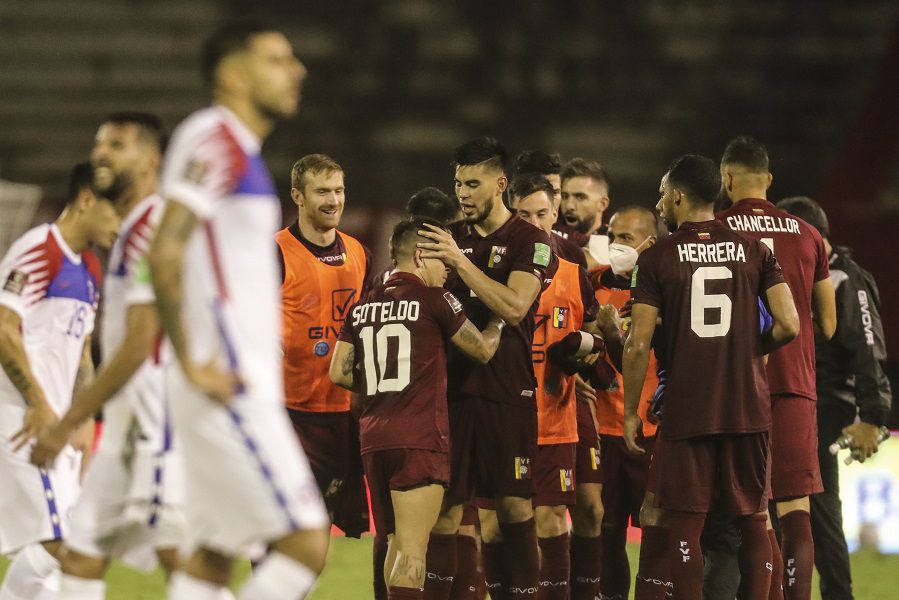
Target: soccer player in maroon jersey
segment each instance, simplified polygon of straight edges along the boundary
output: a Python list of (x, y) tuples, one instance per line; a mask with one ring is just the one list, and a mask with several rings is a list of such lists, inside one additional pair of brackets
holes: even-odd
[[(658, 318), (663, 319), (665, 340), (660, 360), (669, 371), (661, 425), (661, 451), (656, 451), (651, 468), (658, 471), (658, 500), (667, 517), (674, 598), (694, 599), (702, 597), (703, 563), (699, 539), (707, 513), (713, 508), (736, 516), (743, 536), (740, 557), (745, 597), (754, 600), (768, 598), (771, 551), (766, 531), (771, 413), (763, 355), (797, 337), (799, 325), (792, 296), (769, 249), (762, 243), (732, 231), (714, 219), (713, 205), (721, 183), (716, 163), (702, 156), (688, 155), (675, 159), (660, 185), (662, 216), (679, 230), (641, 254), (632, 276), (633, 298), (632, 322), (623, 357), (625, 399), (624, 438), (631, 452), (644, 453), (635, 440), (641, 425), (637, 410), (648, 364), (650, 346)], [(773, 327), (760, 335), (758, 297), (765, 298), (773, 318)]]
[[(449, 396), (453, 470), (445, 508), (430, 539), (427, 588), (454, 575), (455, 542), (464, 504), (476, 490), (478, 497), (494, 499), (504, 543), (483, 546), (485, 572), (495, 574), (509, 598), (535, 598), (538, 585), (538, 552), (531, 497), (533, 493), (532, 466), (537, 444), (536, 400), (531, 348), (537, 303), (552, 256), (548, 234), (512, 214), (502, 201), (508, 184), (506, 149), (493, 138), (478, 138), (455, 149), (455, 187), (465, 219), (451, 226), (452, 235), (435, 227), (424, 233), (431, 241), (421, 245), (426, 258), (440, 258), (453, 271), (446, 285), (462, 302), (466, 313), (476, 326), (483, 327), (493, 312), (507, 323), (495, 358), (485, 365), (475, 364), (461, 356), (450, 357)], [(433, 591), (435, 598), (446, 598), (445, 586)]]
[(561, 160), (559, 154), (555, 153), (550, 154), (542, 151), (532, 150), (524, 150), (517, 155), (514, 162), (513, 175), (515, 179), (522, 175), (534, 173), (542, 175), (548, 180), (553, 189), (553, 195), (551, 199), (555, 210), (558, 211), (561, 201)]
[(371, 493), (372, 509), (378, 532), (388, 535), (389, 542), (384, 571), (390, 600), (422, 598), (428, 537), (436, 521), (450, 473), (449, 452), (450, 442), (446, 403), (446, 361), (445, 346), (448, 341), (481, 364), (490, 360), (498, 346), (503, 323), (493, 317), (482, 334), (465, 316), (461, 301), (441, 287), (446, 279), (446, 268), (440, 259), (424, 258), (415, 243), (426, 240), (417, 234), (427, 221), (401, 221), (395, 228), (390, 242), (397, 270), (351, 309), (341, 332), (330, 367), (330, 377), (337, 385), (359, 392), (364, 399), (360, 423), (363, 464)]
[(603, 214), (610, 204), (608, 179), (605, 170), (599, 162), (582, 158), (572, 158), (561, 170), (562, 189), (560, 209), (560, 218), (556, 229), (561, 232), (588, 251), (588, 262), (591, 267), (601, 264), (608, 264), (608, 240), (603, 223)]
[(810, 596), (814, 553), (809, 514), (809, 495), (823, 491), (817, 457), (816, 382), (814, 339), (816, 329), (826, 340), (831, 338), (836, 328), (835, 294), (829, 275), (827, 254), (820, 233), (805, 222), (777, 208), (765, 199), (772, 180), (767, 149), (758, 141), (748, 137), (738, 137), (728, 144), (721, 160), (722, 189), (734, 203), (732, 207), (716, 215), (725, 225), (767, 245), (777, 258), (792, 293), (800, 317), (800, 332), (798, 340), (772, 353), (768, 360), (767, 368), (772, 404), (772, 488), (781, 530), (784, 573), (784, 595), (787, 600), (808, 600)]

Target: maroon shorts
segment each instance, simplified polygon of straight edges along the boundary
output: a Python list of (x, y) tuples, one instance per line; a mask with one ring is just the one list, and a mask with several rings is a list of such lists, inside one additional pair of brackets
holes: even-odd
[(473, 502), (466, 505), (465, 506), (460, 526), (479, 526), (478, 506)]
[(535, 400), (522, 398), (514, 402), (497, 402), (474, 397), (465, 397), (448, 403), (451, 438), (451, 482), (447, 495), (458, 501), (467, 502), (475, 495), (486, 498), (513, 496), (530, 498), (534, 494), (533, 465), (537, 447), (537, 413)]
[(655, 437), (642, 438), (641, 445), (647, 453), (639, 456), (631, 454), (627, 449), (623, 437), (600, 435), (602, 459), (602, 477), (603, 481), (602, 500), (604, 511), (604, 522), (616, 526), (626, 526), (629, 520), (635, 526), (639, 526), (639, 513), (647, 488), (647, 480), (650, 460), (655, 442)]
[(319, 413), (286, 409), (308, 460), (313, 474), (327, 506), (332, 512), (349, 478), (354, 460), (353, 451), (358, 458), (359, 449), (359, 439), (358, 426), (349, 412), (339, 412)]
[(823, 491), (818, 459), (818, 437), (816, 409), (816, 402), (805, 397), (779, 394), (772, 396), (772, 420), (771, 443), (772, 462), (771, 485), (774, 500), (787, 500), (811, 495)]
[(449, 478), (449, 458), (447, 453), (416, 449), (406, 449), (402, 448), (368, 452), (362, 456), (363, 465), (370, 492), (372, 512), (378, 534), (389, 534), (395, 532), (395, 519), (390, 491), (403, 491), (432, 484), (447, 485)]
[(576, 470), (575, 479), (579, 484), (592, 483), (603, 484), (601, 464), (601, 449), (592, 414), (588, 405), (584, 402), (577, 401), (577, 411), (578, 441), (576, 451)]
[(533, 498), (533, 506), (571, 506), (576, 503), (575, 486), (575, 479), (576, 443), (539, 445), (534, 463), (534, 474), (535, 494)]
[(752, 514), (766, 509), (770, 488), (770, 448), (768, 431), (756, 433), (707, 435), (681, 440), (664, 439), (661, 451), (657, 442), (652, 461), (653, 468), (658, 469), (658, 504), (664, 509), (686, 512), (707, 513), (714, 509), (724, 514), (743, 515)]

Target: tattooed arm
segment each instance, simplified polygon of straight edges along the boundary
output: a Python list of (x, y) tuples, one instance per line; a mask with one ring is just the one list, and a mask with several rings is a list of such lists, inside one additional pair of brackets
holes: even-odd
[(504, 322), (494, 316), (483, 331), (479, 331), (468, 319), (451, 339), (454, 345), (472, 358), (482, 363), (486, 363), (491, 360), (498, 347)]
[(330, 365), (329, 374), (331, 380), (334, 384), (354, 392), (360, 392), (358, 384), (355, 380), (354, 375), (354, 371), (356, 359), (354, 345), (348, 342), (338, 341), (336, 344)]
[(27, 408), (22, 428), (11, 438), (16, 451), (46, 428), (53, 425), (57, 419), (31, 369), (25, 349), (21, 329), (21, 318), (17, 313), (4, 306), (0, 306), (0, 362), (4, 371), (25, 401)]

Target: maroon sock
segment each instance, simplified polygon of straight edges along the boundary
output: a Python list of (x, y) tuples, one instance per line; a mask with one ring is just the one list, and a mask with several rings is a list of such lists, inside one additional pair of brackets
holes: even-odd
[(538, 538), (538, 543), (540, 550), (540, 565), (538, 598), (542, 600), (569, 600), (570, 560), (569, 548), (570, 544), (569, 534), (547, 538)]
[(479, 582), (478, 553), (477, 541), (474, 537), (466, 535), (457, 535), (457, 567), (450, 597), (454, 600), (476, 600)]
[(670, 511), (668, 521), (668, 529), (669, 537), (666, 553), (670, 561), (671, 575), (671, 581), (673, 585), (673, 600), (694, 600), (702, 598), (704, 565), (700, 542), (700, 536), (703, 529), (706, 515), (702, 513), (692, 513), (677, 511)]
[(784, 599), (789, 600), (810, 600), (811, 594), (812, 571), (814, 562), (814, 552), (809, 513), (797, 510), (780, 517), (784, 576)]
[(424, 592), (418, 588), (396, 587), (392, 586), (388, 590), (388, 600), (423, 600), (424, 596)]
[(667, 549), (669, 533), (666, 528), (659, 526), (651, 526), (643, 525), (642, 530), (642, 537), (639, 556), (638, 570), (635, 581), (635, 600), (665, 600), (670, 582), (670, 561), (668, 560)]
[(571, 576), (570, 580), (571, 600), (593, 600), (599, 594), (602, 544), (601, 537), (583, 537), (572, 534), (570, 545)]
[(772, 564), (771, 546), (767, 531), (767, 516), (763, 514), (743, 517), (739, 521), (742, 537), (739, 553), (739, 561), (741, 577), (741, 598), (745, 600), (767, 600), (771, 584)]
[(501, 600), (505, 598), (504, 581), (502, 563), (503, 542), (494, 542), (492, 543), (482, 542), (481, 549), (483, 568), (486, 590), (492, 600)]
[(500, 523), (500, 528), (504, 541), (502, 547), (502, 568), (506, 597), (510, 600), (536, 599), (539, 586), (539, 557), (535, 521), (532, 517), (526, 521), (518, 523)]
[(600, 591), (604, 599), (613, 600), (627, 600), (629, 596), (631, 576), (630, 567), (626, 551), (627, 527), (604, 527), (600, 538), (602, 545)]
[(388, 592), (385, 579), (384, 571), (388, 548), (388, 543), (386, 536), (376, 535), (374, 539), (372, 550), (373, 558), (373, 580), (374, 596), (375, 600), (387, 600), (388, 596)]
[(426, 571), (424, 593), (423, 598), (430, 600), (446, 600), (450, 599), (450, 594), (457, 567), (457, 534), (441, 534), (431, 533), (429, 541), (426, 559)]
[(784, 574), (783, 567), (783, 560), (780, 546), (777, 537), (776, 531), (770, 528), (767, 532), (772, 553), (772, 559), (771, 563), (772, 567), (770, 587), (768, 596), (769, 600), (784, 600), (783, 578)]

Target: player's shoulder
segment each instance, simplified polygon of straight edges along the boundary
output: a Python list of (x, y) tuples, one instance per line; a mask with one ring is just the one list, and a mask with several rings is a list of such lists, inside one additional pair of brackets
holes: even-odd
[(14, 264), (19, 264), (31, 254), (44, 254), (53, 243), (51, 228), (50, 223), (44, 223), (31, 228), (14, 241), (9, 248), (4, 258), (4, 262), (10, 262)]
[(550, 239), (548, 234), (542, 229), (526, 221), (517, 215), (513, 215), (508, 223), (508, 227), (504, 228), (505, 232), (507, 238), (516, 239), (520, 237), (525, 237), (529, 240), (533, 239), (541, 241), (548, 244)]
[(364, 259), (370, 252), (366, 246), (358, 239), (345, 231), (337, 230), (337, 234), (342, 241), (346, 250), (352, 250), (355, 252), (359, 253), (360, 257)]
[(97, 255), (91, 250), (89, 249), (82, 252), (81, 257), (84, 264), (88, 272), (93, 278), (98, 285), (102, 282), (102, 265)]

